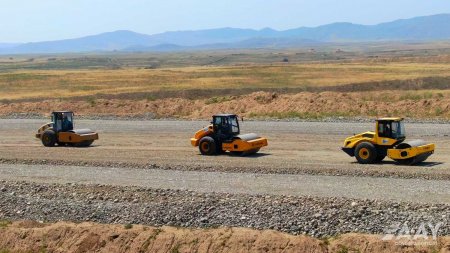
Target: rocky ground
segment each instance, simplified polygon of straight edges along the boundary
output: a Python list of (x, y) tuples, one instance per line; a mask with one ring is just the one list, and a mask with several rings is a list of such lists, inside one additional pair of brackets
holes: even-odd
[(249, 195), (214, 193), (201, 193), (186, 191), (131, 187), (119, 187), (99, 185), (55, 184), (42, 184), (2, 181), (0, 192), (0, 219), (13, 220), (28, 219), (47, 222), (62, 221), (90, 221), (103, 223), (142, 224), (156, 226), (209, 227), (227, 226), (232, 227), (246, 227), (260, 229), (271, 229), (294, 234), (305, 234), (317, 237), (331, 236), (351, 232), (382, 234), (395, 224), (407, 222), (409, 227), (418, 228), (422, 222), (443, 223), (439, 231), (439, 235), (449, 235), (450, 225), (447, 221), (450, 216), (450, 206), (441, 204), (423, 204), (397, 203), (375, 200), (360, 200), (340, 198), (328, 198), (261, 195)]
[[(335, 166), (312, 166), (280, 167), (241, 167), (219, 166), (189, 165), (177, 164), (176, 166), (165, 164), (146, 163), (146, 164), (129, 162), (99, 161), (76, 161), (52, 159), (51, 160), (43, 159), (20, 159), (0, 158), (0, 164), (36, 165), (63, 166), (115, 167), (137, 169), (135, 168), (144, 169), (173, 170), (192, 171), (219, 172), (246, 173), (281, 174), (298, 174), (317, 175), (340, 176), (367, 177), (378, 177), (412, 179), (441, 180), (450, 180), (450, 174), (445, 171), (433, 172), (422, 170), (412, 167), (401, 168), (393, 169), (384, 168), (380, 169), (375, 166), (368, 165), (363, 168), (359, 167), (355, 169), (344, 168)], [(425, 166), (433, 166), (433, 163), (425, 163)]]
[[(380, 164), (364, 166), (358, 164), (339, 149), (344, 137), (356, 133), (373, 129), (373, 124), (366, 122), (299, 122), (249, 121), (242, 125), (243, 132), (255, 132), (269, 138), (269, 145), (254, 157), (236, 157), (228, 155), (205, 157), (198, 154), (198, 149), (189, 146), (189, 137), (208, 122), (202, 121), (78, 120), (75, 127), (89, 128), (99, 131), (100, 139), (90, 148), (75, 148), (65, 147), (45, 148), (32, 136), (44, 119), (1, 119), (0, 124), (0, 167), (4, 168), (0, 183), (0, 221), (31, 220), (45, 222), (70, 221), (121, 224), (141, 224), (159, 227), (164, 226), (205, 229), (202, 233), (218, 227), (238, 227), (286, 232), (287, 236), (306, 235), (315, 237), (311, 243), (322, 243), (319, 249), (337, 252), (341, 248), (326, 248), (326, 238), (352, 232), (382, 235), (398, 224), (397, 230), (406, 224), (413, 235), (423, 224), (441, 224), (438, 231), (440, 236), (450, 235), (448, 195), (446, 185), (450, 177), (449, 157), (450, 145), (448, 124), (422, 123), (411, 123), (407, 125), (408, 139), (424, 139), (437, 145), (436, 153), (424, 163), (417, 166), (399, 166), (388, 160)], [(246, 178), (246, 173), (259, 173), (269, 180), (291, 176), (317, 179), (317, 186), (331, 195), (320, 196), (314, 188), (294, 194), (266, 192), (262, 194), (248, 193), (257, 189), (236, 179), (249, 192), (237, 193), (235, 187), (229, 187), (228, 192), (211, 189), (207, 192), (161, 187), (157, 182), (180, 185), (189, 179), (183, 177), (187, 172), (223, 174), (228, 177)], [(134, 184), (131, 177), (156, 171), (178, 174), (177, 180), (161, 177), (156, 182), (144, 177), (145, 184)], [(104, 232), (93, 232), (91, 250), (110, 243)], [(349, 190), (345, 195), (328, 185), (322, 176), (329, 176), (345, 190), (357, 185), (366, 191)], [(41, 232), (26, 232), (19, 228), (10, 233), (0, 229), (0, 235), (23, 240), (17, 233), (37, 235)], [(380, 180), (384, 182), (412, 180), (410, 185), (390, 185), (384, 188), (377, 184)], [(72, 228), (58, 227), (54, 238), (64, 238)], [(415, 252), (413, 248), (384, 248), (386, 252)], [(0, 251), (3, 246), (22, 245), (13, 239), (0, 241)], [(356, 237), (349, 245), (369, 245), (363, 237)], [(275, 241), (270, 245), (279, 245), (274, 232), (261, 241)], [(262, 235), (258, 234), (239, 245), (250, 245)], [(130, 245), (134, 237), (125, 237), (120, 245)], [(164, 243), (176, 249), (176, 239)], [(429, 251), (447, 247), (444, 242)], [(72, 241), (60, 242), (64, 245), (79, 245)], [(62, 175), (44, 173), (57, 169)], [(418, 201), (424, 198), (433, 199), (432, 203)], [(188, 233), (182, 238), (198, 238)], [(295, 184), (286, 183), (283, 187), (287, 189)], [(100, 185), (101, 180), (112, 180), (111, 182)], [(399, 195), (396, 199), (390, 199), (391, 193)], [(379, 252), (378, 248), (372, 248), (372, 252)], [(404, 198), (398, 194), (406, 191)], [(169, 238), (179, 238), (168, 233)], [(285, 249), (287, 243), (277, 248)], [(17, 251), (27, 251), (25, 246)], [(370, 251), (358, 248), (362, 253)], [(243, 234), (256, 233), (249, 230)], [(278, 184), (269, 184), (268, 189)], [(152, 234), (144, 234), (148, 239)]]

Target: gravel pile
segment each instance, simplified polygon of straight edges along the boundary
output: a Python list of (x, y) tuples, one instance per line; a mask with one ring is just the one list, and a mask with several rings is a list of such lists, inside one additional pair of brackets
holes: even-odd
[(127, 162), (85, 161), (55, 160), (18, 159), (17, 159), (0, 158), (0, 164), (13, 164), (36, 165), (67, 166), (111, 167), (146, 169), (176, 170), (187, 171), (225, 172), (242, 173), (282, 174), (300, 174), (317, 175), (340, 176), (371, 177), (381, 177), (394, 178), (415, 179), (438, 180), (450, 180), (450, 173), (436, 173), (432, 171), (422, 170), (418, 171), (406, 170), (384, 170), (376, 167), (378, 166), (363, 165), (355, 168), (342, 168), (334, 166), (322, 166), (319, 168), (310, 169), (311, 166), (287, 167), (285, 168), (281, 167), (267, 166), (247, 167), (243, 166), (235, 167), (224, 164), (215, 164), (210, 166), (204, 165), (182, 164), (174, 165), (147, 163), (149, 164), (143, 164)]
[(348, 232), (371, 233), (383, 233), (397, 222), (408, 222), (409, 228), (418, 228), (421, 222), (444, 223), (439, 231), (440, 235), (450, 235), (450, 227), (447, 221), (450, 216), (450, 206), (444, 205), (397, 203), (373, 200), (357, 200), (337, 198), (325, 198), (278, 196), (257, 196), (213, 193), (207, 194), (184, 191), (151, 189), (134, 187), (119, 187), (96, 185), (78, 185), (74, 184), (60, 185), (1, 181), (0, 186), (0, 219), (16, 220), (27, 219), (49, 222), (60, 221), (87, 221), (124, 224), (130, 223), (157, 226), (165, 225), (189, 227), (213, 227), (222, 226), (245, 227), (260, 229), (272, 229), (295, 234), (306, 234), (317, 237), (330, 236)]

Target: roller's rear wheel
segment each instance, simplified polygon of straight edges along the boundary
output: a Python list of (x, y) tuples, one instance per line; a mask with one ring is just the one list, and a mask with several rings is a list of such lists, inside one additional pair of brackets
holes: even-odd
[(231, 151), (231, 154), (237, 156), (247, 156), (255, 154), (261, 149), (259, 148), (255, 148), (257, 149), (254, 149), (246, 151)]
[(260, 149), (261, 148), (258, 148), (254, 149), (244, 152), (244, 155), (253, 155), (257, 153)]
[(360, 164), (372, 164), (376, 162), (377, 162), (377, 150), (375, 146), (371, 143), (367, 142), (363, 142), (363, 143), (358, 144), (355, 150), (355, 156), (357, 160)]
[(379, 148), (377, 151), (377, 156), (375, 160), (376, 163), (380, 163), (384, 160), (387, 155), (387, 150), (385, 149)]
[(213, 138), (206, 136), (201, 139), (199, 143), (199, 150), (202, 155), (216, 155), (217, 153), (217, 146)]
[(410, 158), (406, 159), (397, 159), (395, 160), (398, 164), (403, 165), (413, 165), (414, 163), (414, 158)]
[(41, 140), (43, 145), (47, 147), (54, 147), (57, 142), (57, 140), (56, 133), (52, 130), (46, 130), (42, 135)]
[(426, 160), (432, 153), (425, 153), (418, 156), (414, 157), (413, 157), (406, 159), (396, 159), (395, 161), (401, 165), (415, 165), (420, 163)]
[(76, 147), (88, 147), (95, 141), (93, 140), (87, 140), (89, 141), (85, 141), (78, 143), (75, 144)]
[(243, 156), (244, 152), (242, 151), (230, 151), (230, 153), (234, 156)]
[[(428, 153), (423, 153), (417, 156), (408, 158), (406, 159), (395, 159), (395, 161), (401, 165), (414, 165), (422, 162), (426, 160), (429, 156), (433, 154), (433, 152), (426, 152)], [(412, 140), (414, 141), (405, 142), (401, 143), (394, 148), (399, 149), (407, 149), (415, 147), (422, 146), (427, 144), (425, 141), (421, 140)], [(404, 151), (400, 153), (402, 157), (406, 157), (409, 155), (407, 151)]]

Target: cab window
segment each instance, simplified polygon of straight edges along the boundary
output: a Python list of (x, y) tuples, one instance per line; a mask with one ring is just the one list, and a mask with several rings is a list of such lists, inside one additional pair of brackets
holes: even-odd
[(233, 117), (232, 119), (231, 117), (231, 122), (232, 130), (233, 134), (239, 134), (239, 128), (238, 121), (237, 117)]
[(392, 138), (400, 138), (405, 137), (405, 133), (404, 126), (403, 122), (392, 122)]
[(214, 125), (221, 125), (222, 123), (222, 118), (220, 117), (215, 117), (214, 121)]
[(392, 134), (392, 127), (390, 122), (379, 122), (378, 127), (378, 135), (381, 137), (391, 138)]

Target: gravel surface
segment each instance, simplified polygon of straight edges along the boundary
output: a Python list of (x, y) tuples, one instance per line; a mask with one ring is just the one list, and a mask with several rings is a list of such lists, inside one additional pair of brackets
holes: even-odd
[(219, 226), (248, 227), (260, 229), (273, 229), (294, 234), (306, 234), (318, 237), (327, 236), (350, 232), (371, 233), (383, 233), (395, 224), (407, 222), (410, 228), (418, 227), (421, 222), (444, 223), (439, 230), (439, 235), (448, 235), (450, 231), (448, 220), (450, 213), (449, 205), (397, 203), (375, 200), (359, 200), (343, 198), (329, 198), (259, 195), (226, 194), (220, 193), (199, 193), (188, 191), (152, 189), (148, 188), (93, 185), (59, 184), (39, 184), (27, 182), (13, 182), (1, 181), (0, 196), (0, 219), (29, 219), (48, 222), (61, 221), (91, 221), (103, 223), (128, 223), (158, 226), (165, 225), (189, 227), (215, 227)]
[[(342, 122), (338, 121), (334, 122), (285, 121), (245, 121), (240, 123), (243, 132), (252, 131), (260, 133), (264, 133), (276, 131), (277, 133), (328, 135), (339, 134), (345, 138), (349, 134), (367, 131), (374, 129), (374, 122)], [(208, 124), (208, 120), (144, 120), (132, 121), (120, 119), (118, 120), (76, 120), (75, 125), (108, 132), (130, 132), (134, 133), (139, 132), (183, 132), (191, 135)], [(449, 124), (437, 124), (432, 122), (430, 123), (407, 123), (406, 128), (407, 136), (429, 136), (450, 137), (450, 132)], [(36, 131), (39, 126), (50, 121), (47, 119), (0, 119), (0, 129), (16, 129)]]
[(403, 179), (364, 177), (305, 175), (238, 173), (205, 172), (149, 169), (145, 170), (126, 168), (63, 166), (33, 165), (22, 165), (0, 164), (0, 180), (22, 180), (43, 183), (66, 183), (93, 184), (97, 183), (106, 185), (150, 187), (160, 189), (189, 190), (206, 193), (214, 192), (247, 194), (254, 195), (288, 195), (299, 196), (340, 197), (364, 199), (394, 200), (398, 202), (404, 201), (420, 203), (435, 203), (450, 204), (450, 189), (447, 181), (437, 180)]
[[(310, 119), (298, 118), (284, 118), (280, 119), (267, 117), (251, 118), (246, 118), (245, 121), (252, 122), (250, 121), (263, 122), (325, 122), (350, 123), (373, 122), (374, 118), (372, 117), (345, 117), (339, 116), (337, 117), (311, 118)], [(137, 121), (162, 121), (160, 120), (169, 121), (184, 121), (193, 120), (191, 121), (209, 120), (198, 118), (191, 119), (181, 118), (169, 118), (155, 117), (155, 115), (151, 113), (140, 115), (123, 115), (121, 116), (100, 114), (102, 115), (77, 115), (76, 118), (84, 120), (112, 120), (114, 121), (118, 120)], [(27, 120), (31, 119), (44, 120), (48, 119), (50, 112), (45, 114), (29, 113), (13, 113), (0, 115), (0, 119), (8, 119)], [(442, 118), (406, 118), (405, 121), (409, 123), (445, 124), (450, 124), (450, 119)]]
[(42, 159), (16, 159), (0, 158), (0, 164), (9, 165), (37, 165), (60, 166), (106, 167), (116, 167), (131, 169), (153, 169), (166, 170), (189, 171), (219, 172), (234, 173), (252, 173), (275, 174), (285, 174), (294, 175), (298, 174), (311, 175), (334, 176), (369, 177), (388, 178), (418, 179), (431, 180), (442, 180), (446, 181), (450, 180), (450, 174), (443, 170), (435, 170), (431, 168), (436, 163), (424, 163), (417, 170), (417, 167), (404, 166), (404, 170), (401, 170), (396, 164), (397, 169), (389, 169), (375, 165), (366, 165), (353, 169), (343, 168), (331, 164), (327, 165), (321, 164), (302, 164), (302, 166), (290, 167), (257, 166), (242, 167), (223, 165), (203, 165), (181, 164), (173, 165), (149, 163), (145, 164), (126, 162), (88, 161), (76, 161), (52, 159), (50, 160)]
[(27, 219), (47, 221), (67, 220), (72, 221), (88, 220), (105, 223), (138, 223), (158, 226), (163, 225), (203, 227), (227, 226), (248, 227), (264, 229), (268, 228), (298, 234), (306, 233), (317, 237), (348, 232), (382, 233), (396, 222), (408, 222), (409, 227), (415, 227), (422, 222), (445, 223), (439, 233), (447, 236), (450, 231), (447, 221), (450, 213), (448, 183), (450, 179), (450, 129), (448, 124), (411, 123), (407, 125), (408, 139), (424, 139), (437, 145), (436, 153), (420, 166), (398, 166), (389, 161), (375, 165), (359, 165), (339, 149), (345, 136), (373, 129), (373, 123), (327, 122), (246, 121), (242, 126), (242, 132), (255, 132), (269, 138), (269, 145), (254, 157), (235, 157), (227, 155), (208, 157), (198, 155), (198, 150), (189, 145), (189, 139), (194, 132), (205, 125), (208, 121), (185, 121), (163, 120), (144, 121), (114, 120), (78, 120), (75, 127), (99, 130), (100, 138), (92, 148), (44, 148), (33, 136), (37, 128), (47, 120), (39, 119), (0, 119), (0, 179), (7, 180), (0, 182), (0, 219)]
[(423, 139), (437, 144), (436, 153), (425, 162), (417, 166), (400, 166), (388, 159), (380, 165), (361, 165), (356, 163), (354, 158), (349, 157), (340, 150), (344, 138), (352, 134), (373, 129), (373, 123), (302, 122), (246, 121), (242, 124), (242, 133), (254, 132), (269, 138), (269, 146), (262, 149), (256, 156), (246, 157), (236, 157), (225, 155), (210, 157), (200, 156), (197, 148), (191, 147), (189, 141), (195, 131), (206, 125), (208, 121), (184, 121), (164, 120), (142, 121), (112, 120), (79, 120), (74, 124), (79, 128), (89, 128), (99, 131), (100, 138), (92, 148), (83, 149), (71, 148), (44, 148), (33, 136), (37, 128), (46, 121), (34, 119), (2, 119), (0, 123), (0, 163), (97, 166), (108, 167), (154, 168), (174, 170), (265, 173), (362, 176), (429, 179), (434, 180), (450, 180), (450, 128), (448, 124), (426, 124), (412, 123), (407, 125), (408, 139)]

